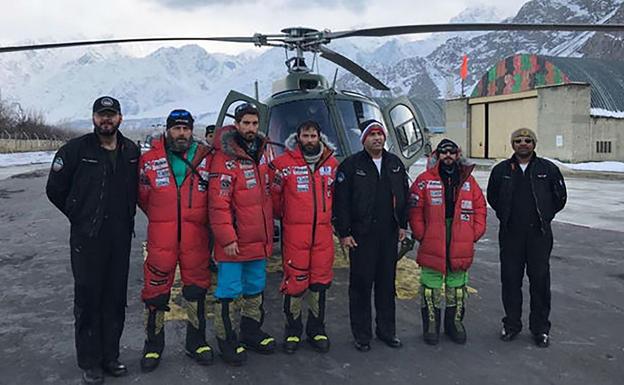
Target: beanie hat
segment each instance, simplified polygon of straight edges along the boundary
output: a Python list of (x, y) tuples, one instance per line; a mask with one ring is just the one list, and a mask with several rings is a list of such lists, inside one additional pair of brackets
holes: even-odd
[(378, 131), (382, 133), (385, 139), (387, 139), (387, 133), (385, 128), (379, 121), (372, 119), (365, 121), (360, 124), (361, 134), (360, 138), (362, 144), (365, 142), (366, 138), (371, 132)]
[(193, 127), (194, 120), (190, 112), (186, 110), (181, 109), (177, 109), (170, 112), (169, 116), (167, 117), (166, 126), (166, 130), (177, 125), (183, 125), (189, 127), (192, 131)]
[(511, 142), (513, 143), (514, 140), (520, 137), (527, 137), (532, 139), (534, 143), (537, 143), (537, 138), (535, 132), (528, 128), (522, 128), (515, 130), (511, 135)]
[(445, 138), (440, 141), (436, 148), (436, 152), (438, 153), (449, 150), (457, 152), (459, 151), (459, 147), (456, 143), (449, 139)]

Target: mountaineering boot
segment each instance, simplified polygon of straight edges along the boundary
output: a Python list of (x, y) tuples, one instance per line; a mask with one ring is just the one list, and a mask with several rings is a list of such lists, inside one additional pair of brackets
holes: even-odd
[(148, 305), (145, 311), (145, 322), (146, 338), (143, 351), (143, 355), (140, 362), (140, 367), (143, 372), (150, 372), (154, 370), (158, 367), (165, 344), (165, 332), (164, 327), (165, 311)]
[(247, 357), (245, 348), (240, 344), (232, 323), (235, 311), (233, 304), (233, 299), (227, 298), (220, 298), (215, 303), (215, 311), (214, 326), (219, 349), (224, 362), (233, 366), (240, 366), (245, 362)]
[(307, 339), (311, 346), (317, 351), (321, 353), (327, 353), (330, 348), (330, 341), (325, 331), (325, 326), (324, 322), (325, 314), (326, 290), (323, 284), (323, 288), (316, 288), (312, 285), (307, 296), (308, 308), (308, 316), (306, 326)]
[(200, 365), (209, 365), (213, 363), (213, 351), (210, 345), (206, 341), (205, 330), (206, 332), (206, 289), (202, 289), (196, 286), (185, 286), (183, 289), (183, 295), (187, 301), (186, 309), (187, 313), (187, 325), (185, 347), (185, 353)]
[(301, 309), (302, 307), (302, 296), (296, 296), (284, 295), (283, 308), (286, 320), (283, 348), (284, 352), (288, 354), (293, 354), (298, 348), (300, 342), (303, 329)]
[(441, 289), (435, 289), (424, 286), (422, 288), (421, 310), (423, 326), (423, 337), (425, 342), (430, 345), (436, 345), (439, 341), (439, 337), (441, 314), (440, 306), (441, 298)]
[(263, 298), (263, 293), (252, 295), (244, 295), (242, 301), (241, 318), (240, 331), (241, 337), (240, 339), (243, 346), (262, 354), (270, 354), (274, 352), (276, 344), (273, 337), (261, 330), (264, 319)]
[(465, 344), (467, 337), (465, 328), (462, 322), (464, 317), (465, 309), (465, 286), (452, 288), (454, 287), (445, 287), (446, 301), (446, 305), (444, 323), (444, 332), (453, 342), (460, 344)]

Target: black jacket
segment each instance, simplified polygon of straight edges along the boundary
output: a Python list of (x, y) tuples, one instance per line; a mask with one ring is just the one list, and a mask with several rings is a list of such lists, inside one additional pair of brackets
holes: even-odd
[[(107, 152), (100, 145), (98, 137), (94, 132), (71, 140), (60, 148), (55, 156), (46, 186), (46, 192), (49, 199), (60, 211), (67, 216), (74, 230), (85, 236), (94, 237), (98, 234), (103, 222), (108, 190), (106, 183), (108, 174), (111, 170)], [(118, 145), (118, 151), (117, 172), (122, 172), (125, 178), (127, 193), (127, 202), (116, 202), (127, 207), (129, 222), (129, 231), (133, 232), (134, 218), (136, 209), (138, 182), (138, 162), (140, 151), (137, 145), (132, 141), (124, 137), (119, 131), (117, 135)]]
[[(567, 197), (566, 187), (562, 174), (556, 165), (549, 161), (534, 155), (530, 162), (527, 170), (530, 180), (534, 200), (542, 231), (546, 231), (556, 213), (563, 209), (566, 203)], [(514, 189), (514, 180), (512, 173), (521, 167), (513, 155), (511, 158), (501, 162), (492, 169), (487, 188), (487, 200), (494, 210), (503, 227), (507, 227), (511, 216), (512, 196)]]
[[(340, 165), (337, 172), (333, 206), (334, 226), (340, 237), (346, 237), (354, 234), (363, 235), (370, 231), (374, 215), (375, 207), (376, 188), (378, 181), (378, 173), (375, 165), (369, 154), (364, 150), (345, 159)], [(407, 200), (409, 188), (406, 170), (401, 160), (395, 155), (384, 150), (382, 165), (382, 176), (389, 180), (392, 194), (394, 211), (392, 215), (397, 225), (402, 229), (407, 229)]]

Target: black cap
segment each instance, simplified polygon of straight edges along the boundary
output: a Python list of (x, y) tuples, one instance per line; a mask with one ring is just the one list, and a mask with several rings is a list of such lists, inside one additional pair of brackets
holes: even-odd
[(179, 125), (184, 125), (192, 129), (193, 127), (194, 120), (190, 112), (186, 110), (182, 109), (177, 109), (172, 111), (171, 111), (167, 118), (166, 124), (166, 128), (168, 129), (174, 126)]
[(217, 127), (213, 124), (206, 126), (206, 131), (205, 133), (206, 135), (215, 133), (216, 128)]
[(121, 114), (121, 108), (120, 104), (118, 100), (112, 97), (108, 96), (102, 96), (95, 100), (93, 107), (93, 113), (98, 113), (104, 111), (112, 111)]
[(448, 139), (445, 138), (440, 141), (436, 148), (436, 152), (440, 153), (439, 152), (447, 150), (453, 151), (457, 151), (459, 150), (459, 146), (454, 142), (452, 140)]

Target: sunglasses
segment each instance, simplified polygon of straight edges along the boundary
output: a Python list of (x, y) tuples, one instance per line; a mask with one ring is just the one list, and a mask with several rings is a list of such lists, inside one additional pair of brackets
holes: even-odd
[(449, 154), (453, 155), (457, 154), (457, 150), (452, 149), (448, 149), (446, 150), (441, 150), (437, 152), (440, 154)]
[(530, 144), (533, 143), (533, 139), (529, 138), (517, 138), (519, 139), (514, 139), (514, 141), (512, 141), (516, 144), (519, 144), (523, 142), (526, 144)]

